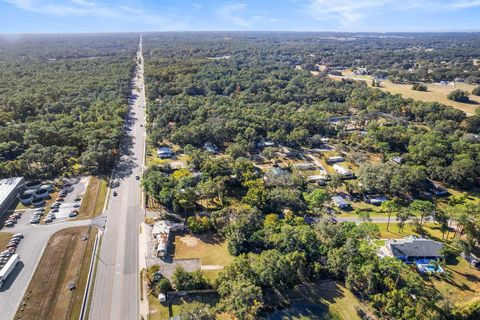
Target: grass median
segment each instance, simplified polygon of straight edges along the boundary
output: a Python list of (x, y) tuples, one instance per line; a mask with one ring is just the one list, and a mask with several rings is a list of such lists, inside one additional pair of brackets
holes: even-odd
[[(67, 228), (56, 233), (51, 237), (24, 296), (14, 319), (78, 319), (86, 283), (96, 230), (89, 227)], [(74, 284), (75, 288), (70, 291), (69, 284)]]
[(78, 219), (88, 219), (93, 218), (101, 214), (106, 200), (106, 196), (108, 188), (108, 182), (106, 177), (100, 177), (92, 176), (87, 187), (79, 212)]

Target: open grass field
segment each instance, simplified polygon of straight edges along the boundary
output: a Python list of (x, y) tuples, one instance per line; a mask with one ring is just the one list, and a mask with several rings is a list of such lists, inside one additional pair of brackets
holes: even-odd
[[(389, 81), (382, 81), (381, 85), (381, 89), (389, 92), (393, 94), (400, 94), (405, 98), (413, 98), (411, 99), (427, 102), (437, 102), (454, 107), (470, 114), (474, 114), (476, 109), (480, 104), (480, 97), (470, 94), (475, 87), (474, 85), (462, 83), (456, 83), (455, 86), (427, 84), (428, 90), (427, 92), (416, 91), (411, 89), (412, 85), (410, 84), (395, 84)], [(447, 96), (450, 92), (457, 89), (461, 89), (470, 93), (469, 99), (473, 102), (469, 103), (462, 103), (449, 100)]]
[(1, 232), (0, 235), (0, 251), (1, 251), (5, 250), (6, 246), (10, 240), (13, 235), (12, 233), (6, 232)]
[(426, 281), (426, 282), (434, 287), (446, 299), (453, 303), (461, 303), (459, 304), (467, 303), (472, 300), (480, 299), (480, 270), (470, 267), (467, 261), (460, 257), (458, 257), (453, 261), (447, 261), (447, 266), (448, 274), (444, 274), (441, 278), (432, 278)]
[(228, 252), (226, 242), (210, 234), (200, 235), (191, 235), (187, 234), (185, 235), (177, 235), (175, 238), (175, 250), (174, 259), (196, 258), (200, 259), (202, 265), (219, 265), (226, 266), (234, 259)]
[[(427, 102), (436, 102), (451, 106), (461, 110), (469, 114), (474, 114), (476, 109), (480, 106), (480, 97), (471, 94), (472, 90), (476, 86), (464, 83), (455, 83), (456, 86), (429, 84), (431, 83), (426, 84), (428, 88), (426, 92), (411, 90), (412, 84), (396, 84), (386, 80), (381, 82), (380, 89), (395, 94), (400, 94), (405, 98), (410, 98), (416, 100)], [(447, 96), (450, 92), (457, 89), (461, 89), (470, 93), (469, 97), (471, 101), (470, 103), (462, 103), (449, 100)], [(347, 72), (343, 77), (337, 76), (330, 76), (331, 79), (336, 80), (340, 80), (345, 77), (360, 81), (366, 81), (369, 87), (371, 85), (372, 77), (367, 75), (365, 76), (351, 76), (351, 73)]]
[(291, 302), (291, 307), (275, 312), (267, 318), (273, 320), (279, 320), (316, 319), (320, 320), (335, 319), (339, 320), (344, 319), (355, 320), (360, 319), (356, 312), (355, 307), (361, 304), (351, 292), (346, 289), (342, 283), (330, 280), (326, 280), (315, 284), (298, 286), (288, 294)]
[(97, 216), (101, 214), (106, 200), (106, 196), (108, 187), (108, 180), (104, 177), (98, 177), (92, 176), (90, 179), (85, 193), (83, 199), (79, 212), (78, 219), (89, 219)]
[[(52, 236), (29, 285), (26, 293), (22, 301), (22, 306), (17, 312), (15, 319), (33, 319), (78, 319), (84, 292), (95, 234), (88, 226), (78, 228), (69, 228), (58, 232)], [(70, 282), (75, 282), (76, 288), (71, 291), (67, 287)], [(82, 239), (84, 235), (88, 235), (88, 241)]]

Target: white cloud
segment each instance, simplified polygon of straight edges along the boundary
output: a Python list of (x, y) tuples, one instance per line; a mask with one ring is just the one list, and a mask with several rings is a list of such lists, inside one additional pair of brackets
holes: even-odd
[(155, 13), (151, 13), (141, 8), (134, 8), (123, 5), (115, 5), (103, 3), (95, 0), (69, 0), (65, 1), (57, 0), (2, 0), (11, 4), (22, 10), (57, 16), (85, 16), (107, 18), (116, 19), (131, 22), (137, 21), (148, 24), (154, 27), (161, 28), (166, 28), (173, 29), (184, 28), (186, 24), (184, 19), (180, 17), (170, 17), (166, 15), (159, 15)]
[(309, 0), (306, 6), (307, 12), (317, 20), (334, 20), (338, 21), (344, 26), (349, 26), (371, 14), (375, 10), (393, 9), (396, 10), (421, 10), (430, 12), (452, 10), (458, 10), (480, 6), (480, 0)]
[(246, 3), (240, 3), (230, 3), (225, 5), (221, 7), (216, 11), (216, 15), (223, 20), (237, 26), (245, 28), (251, 28), (256, 23), (260, 21), (273, 23), (277, 21), (277, 19), (269, 17), (267, 12), (262, 11), (253, 9), (251, 11)]
[(232, 3), (224, 6), (217, 10), (217, 15), (224, 20), (238, 26), (245, 27), (250, 27), (252, 20), (242, 17), (241, 14), (247, 9), (247, 5), (244, 3)]

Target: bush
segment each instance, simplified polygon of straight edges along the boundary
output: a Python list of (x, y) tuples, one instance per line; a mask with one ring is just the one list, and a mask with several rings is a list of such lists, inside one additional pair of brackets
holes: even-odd
[(467, 92), (460, 90), (455, 90), (448, 94), (447, 98), (450, 100), (458, 102), (467, 102), (469, 101), (468, 94)]
[(211, 222), (208, 217), (204, 216), (203, 217), (197, 216), (192, 216), (187, 219), (187, 223), (188, 227), (192, 232), (196, 234), (203, 233), (210, 231), (214, 228)]
[(200, 270), (192, 272), (188, 272), (178, 265), (174, 273), (173, 278), (173, 282), (177, 290), (199, 290), (206, 289), (210, 288), (210, 284), (208, 282), (204, 277), (202, 272)]
[(473, 95), (480, 96), (480, 86), (478, 86), (474, 88), (472, 92)]
[(162, 293), (167, 293), (167, 292), (172, 290), (172, 286), (170, 282), (167, 278), (163, 278), (159, 280), (155, 287), (156, 291), (157, 294)]
[(428, 89), (428, 88), (425, 84), (419, 83), (415, 83), (414, 85), (413, 83), (412, 90), (421, 91), (427, 91)]

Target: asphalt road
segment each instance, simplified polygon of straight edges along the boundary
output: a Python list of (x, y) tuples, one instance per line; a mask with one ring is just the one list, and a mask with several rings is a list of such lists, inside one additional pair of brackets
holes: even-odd
[[(121, 155), (115, 167), (108, 207), (104, 214), (106, 218), (106, 225), (99, 254), (100, 258), (96, 275), (89, 318), (91, 320), (98, 320), (113, 319), (117, 320), (126, 319), (131, 320), (139, 318), (139, 224), (143, 221), (144, 213), (142, 205), (140, 182), (135, 176), (141, 176), (143, 169), (145, 134), (144, 130), (145, 112), (145, 97), (143, 71), (142, 42), (140, 38), (138, 56), (142, 62), (137, 65), (137, 73), (133, 83), (133, 88), (129, 114), (126, 123), (126, 136), (121, 146)], [(113, 196), (113, 191), (117, 192), (117, 196)]]

